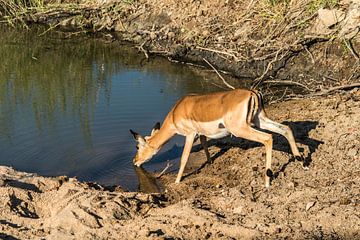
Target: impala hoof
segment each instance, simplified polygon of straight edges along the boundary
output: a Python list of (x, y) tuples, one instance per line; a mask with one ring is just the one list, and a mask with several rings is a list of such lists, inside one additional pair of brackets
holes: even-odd
[(267, 176), (271, 178), (273, 177), (273, 173), (272, 170), (268, 169), (267, 168), (266, 175)]

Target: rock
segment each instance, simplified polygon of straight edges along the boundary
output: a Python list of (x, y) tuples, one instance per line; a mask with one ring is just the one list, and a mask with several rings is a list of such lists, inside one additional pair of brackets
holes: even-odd
[(318, 12), (318, 18), (325, 27), (329, 28), (334, 25), (341, 21), (345, 18), (345, 14), (342, 11), (334, 9), (331, 10), (327, 9), (319, 9)]
[(360, 0), (353, 0), (349, 8), (349, 10), (346, 17), (341, 26), (341, 29), (339, 33), (339, 36), (343, 38), (350, 39), (354, 37), (358, 34), (359, 30), (360, 22)]
[(314, 34), (323, 35), (329, 34), (337, 30), (335, 29), (331, 29), (331, 27), (340, 22), (344, 20), (345, 16), (345, 12), (335, 9), (322, 9), (322, 8), (318, 10), (318, 17), (315, 22), (313, 26), (311, 27), (310, 32)]
[(305, 208), (305, 211), (307, 211), (314, 206), (316, 202), (314, 201), (310, 201), (312, 202), (308, 202)]

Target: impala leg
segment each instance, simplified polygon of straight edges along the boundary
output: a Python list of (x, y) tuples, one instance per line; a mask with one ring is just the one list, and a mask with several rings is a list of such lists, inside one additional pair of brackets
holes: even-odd
[(256, 126), (262, 129), (264, 129), (280, 134), (286, 138), (289, 143), (293, 154), (297, 160), (302, 160), (302, 158), (295, 141), (293, 134), (291, 130), (288, 126), (281, 124), (271, 120), (268, 118), (263, 114), (262, 113), (259, 117), (259, 121), (257, 122), (255, 121)]
[(202, 135), (200, 135), (200, 141), (203, 148), (204, 149), (207, 160), (209, 162), (211, 161), (210, 156), (210, 154), (208, 150), (207, 139), (206, 141), (206, 136)]
[(249, 126), (244, 126), (244, 127), (232, 130), (233, 129), (229, 129), (231, 133), (237, 137), (245, 138), (246, 139), (257, 142), (261, 143), (265, 146), (266, 154), (266, 167), (265, 182), (265, 186), (267, 189), (270, 185), (270, 181), (272, 176), (271, 166), (272, 156), (272, 135), (267, 133), (262, 132), (252, 128)]
[(185, 144), (181, 158), (180, 164), (180, 168), (176, 179), (175, 183), (180, 183), (186, 164), (188, 160), (189, 155), (192, 148), (192, 147), (196, 134), (192, 134), (187, 136), (186, 137)]

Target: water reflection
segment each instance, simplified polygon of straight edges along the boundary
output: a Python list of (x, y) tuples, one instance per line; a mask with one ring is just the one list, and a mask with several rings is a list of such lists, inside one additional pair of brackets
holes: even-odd
[[(55, 175), (64, 174), (77, 177), (82, 180), (97, 181), (102, 184), (121, 184), (133, 190), (136, 188), (135, 173), (130, 161), (135, 151), (135, 145), (128, 133), (129, 128), (135, 129), (143, 134), (147, 133), (155, 122), (162, 121), (169, 109), (179, 97), (189, 92), (201, 92), (219, 90), (212, 85), (204, 83), (204, 77), (196, 74), (186, 66), (171, 64), (162, 59), (154, 59), (141, 65), (143, 57), (127, 47), (115, 42), (106, 44), (98, 40), (83, 36), (69, 39), (64, 38), (64, 33), (53, 33), (44, 37), (38, 37), (45, 30), (40, 28), (25, 32), (0, 26), (0, 57), (2, 61), (0, 65), (0, 164), (13, 166), (20, 170), (36, 172), (43, 175)], [(182, 149), (175, 145), (179, 138), (168, 145), (160, 155), (146, 167), (153, 169), (160, 168), (165, 161), (178, 156)]]
[(162, 192), (162, 190), (160, 184), (154, 176), (141, 167), (136, 167), (134, 166), (135, 173), (136, 173), (139, 184), (138, 187), (138, 191), (146, 193), (158, 193)]

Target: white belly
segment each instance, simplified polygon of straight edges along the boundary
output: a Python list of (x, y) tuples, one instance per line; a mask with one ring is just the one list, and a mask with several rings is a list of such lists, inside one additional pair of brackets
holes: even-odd
[(230, 133), (226, 128), (224, 125), (223, 119), (219, 119), (214, 121), (208, 122), (199, 122), (188, 120), (184, 120), (178, 123), (176, 127), (177, 127), (177, 133), (185, 136), (191, 133), (195, 133), (199, 135), (203, 135), (207, 137), (212, 139), (216, 139), (224, 137), (230, 134)]
[(224, 130), (223, 128), (220, 132), (219, 130), (217, 133), (210, 134), (212, 135), (206, 134), (202, 134), (209, 138), (214, 139), (216, 139), (224, 137), (230, 134), (225, 127)]
[(224, 137), (228, 135), (230, 135), (229, 134), (228, 130), (224, 127), (224, 124), (222, 119), (218, 119), (220, 120), (217, 120), (209, 122), (199, 122), (193, 125), (195, 125), (196, 126), (198, 134), (203, 135), (209, 138), (216, 139)]

